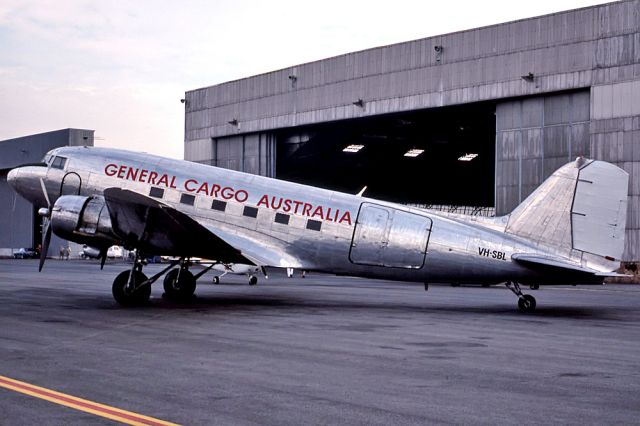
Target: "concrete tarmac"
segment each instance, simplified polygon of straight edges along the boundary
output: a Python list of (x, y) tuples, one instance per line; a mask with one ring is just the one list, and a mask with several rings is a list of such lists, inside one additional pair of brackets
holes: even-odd
[[(518, 313), (515, 296), (503, 287), (434, 287), (426, 293), (421, 285), (312, 274), (288, 279), (280, 270), (251, 288), (245, 276), (225, 276), (220, 285), (200, 285), (191, 303), (177, 303), (162, 299), (162, 282), (155, 283), (148, 307), (122, 309), (111, 297), (111, 283), (116, 274), (130, 266), (123, 263), (108, 263), (103, 272), (96, 261), (48, 261), (42, 273), (37, 273), (37, 261), (0, 260), (0, 375), (167, 421), (191, 425), (414, 424), (639, 424), (640, 415), (640, 287), (631, 285), (545, 288), (531, 292), (538, 300), (536, 314)], [(109, 420), (0, 388), (0, 425), (114, 424)], [(148, 275), (161, 269), (159, 264), (144, 268)], [(201, 279), (211, 283), (212, 273)]]

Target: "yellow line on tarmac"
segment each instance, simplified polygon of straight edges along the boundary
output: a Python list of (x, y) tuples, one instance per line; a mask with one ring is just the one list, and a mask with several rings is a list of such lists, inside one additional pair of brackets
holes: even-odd
[(0, 375), (0, 387), (28, 395), (54, 403), (116, 421), (126, 424), (140, 426), (146, 425), (159, 426), (177, 426), (176, 424), (101, 404), (33, 385), (6, 377)]

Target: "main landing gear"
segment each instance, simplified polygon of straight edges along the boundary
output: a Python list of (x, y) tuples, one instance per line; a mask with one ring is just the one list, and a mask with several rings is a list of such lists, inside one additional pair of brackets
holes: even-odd
[(523, 294), (518, 283), (509, 281), (505, 283), (507, 288), (509, 288), (512, 292), (518, 296), (518, 307), (521, 312), (527, 312), (529, 313), (535, 311), (536, 305), (536, 299), (532, 296), (528, 294)]
[[(113, 283), (112, 290), (113, 297), (120, 305), (127, 306), (137, 306), (145, 304), (149, 300), (151, 291), (151, 285), (166, 273), (163, 283), (165, 294), (168, 298), (180, 300), (187, 300), (193, 296), (196, 286), (196, 280), (210, 270), (212, 265), (195, 275), (189, 269), (191, 263), (188, 258), (183, 257), (178, 260), (174, 260), (165, 268), (156, 274), (149, 278), (141, 271), (144, 265), (142, 255), (137, 252), (131, 270), (121, 272), (115, 279)], [(172, 269), (178, 264), (179, 268)]]
[(112, 293), (114, 298), (120, 305), (127, 306), (135, 306), (144, 304), (149, 300), (151, 289), (151, 283), (156, 280), (151, 281), (142, 271), (143, 263), (141, 258), (137, 252), (131, 270), (124, 271), (117, 275), (112, 286)]
[(185, 259), (180, 259), (180, 268), (173, 269), (164, 277), (163, 285), (166, 297), (178, 300), (185, 300), (193, 296), (196, 286), (196, 279), (193, 274), (189, 270), (190, 262)]

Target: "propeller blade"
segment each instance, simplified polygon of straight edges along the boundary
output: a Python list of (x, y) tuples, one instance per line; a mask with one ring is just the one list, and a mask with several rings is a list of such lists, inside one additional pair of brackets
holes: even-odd
[(101, 256), (101, 270), (103, 270), (107, 257), (107, 250), (105, 249), (103, 249), (100, 254)]
[(50, 242), (52, 229), (50, 225), (50, 219), (47, 217), (43, 217), (43, 224), (42, 241), (39, 266), (39, 273), (42, 269), (47, 255)]
[(51, 208), (51, 204), (46, 188), (43, 178), (40, 178), (40, 182), (44, 197), (45, 197), (47, 203), (47, 207), (49, 210), (50, 212)]

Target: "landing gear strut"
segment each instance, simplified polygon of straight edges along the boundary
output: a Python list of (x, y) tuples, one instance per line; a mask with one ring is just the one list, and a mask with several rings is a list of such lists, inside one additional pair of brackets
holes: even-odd
[(127, 306), (135, 306), (144, 304), (149, 300), (151, 289), (151, 282), (142, 271), (142, 261), (140, 256), (137, 252), (131, 270), (124, 271), (117, 275), (112, 286), (112, 293), (114, 298), (120, 305)]
[(518, 296), (518, 307), (521, 312), (531, 312), (535, 311), (536, 305), (536, 299), (532, 296), (528, 294), (523, 294), (518, 283), (516, 282), (508, 282), (504, 283), (512, 292)]

